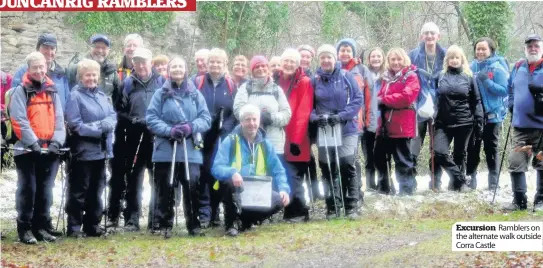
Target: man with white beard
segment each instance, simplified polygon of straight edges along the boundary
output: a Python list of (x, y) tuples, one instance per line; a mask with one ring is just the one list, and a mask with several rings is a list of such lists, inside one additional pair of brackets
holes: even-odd
[[(114, 92), (118, 91), (120, 84), (119, 76), (116, 73), (116, 65), (108, 60), (111, 43), (107, 36), (100, 34), (95, 34), (90, 39), (90, 51), (85, 58), (91, 59), (99, 63), (101, 67), (100, 72), (100, 77), (99, 88), (111, 99)], [(67, 69), (68, 79), (70, 90), (77, 84), (77, 67), (78, 61), (72, 63)], [(116, 102), (112, 102), (113, 105)]]
[(534, 151), (539, 152), (541, 144), (540, 138), (543, 134), (543, 49), (543, 43), (542, 38), (536, 34), (531, 34), (525, 40), (525, 58), (516, 63), (512, 71), (509, 82), (509, 110), (512, 114), (512, 149), (509, 155), (509, 170), (512, 182), (514, 197), (512, 204), (504, 208), (507, 210), (527, 210), (527, 199), (526, 192), (527, 190), (525, 173), (528, 169), (529, 160), (532, 159), (532, 165), (537, 171), (537, 190), (534, 199), (534, 210), (543, 210), (543, 162), (532, 156), (531, 151), (522, 150), (523, 147), (534, 146)]

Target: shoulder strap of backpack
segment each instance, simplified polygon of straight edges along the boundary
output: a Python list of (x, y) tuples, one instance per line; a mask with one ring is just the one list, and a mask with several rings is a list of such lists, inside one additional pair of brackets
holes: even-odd
[(195, 79), (196, 84), (198, 85), (197, 89), (200, 90), (201, 90), (204, 84), (204, 75), (200, 75), (202, 76), (197, 76)]
[(227, 85), (230, 95), (233, 95), (234, 91), (234, 82), (231, 78), (230, 76), (226, 75), (225, 77), (225, 81), (227, 84)]

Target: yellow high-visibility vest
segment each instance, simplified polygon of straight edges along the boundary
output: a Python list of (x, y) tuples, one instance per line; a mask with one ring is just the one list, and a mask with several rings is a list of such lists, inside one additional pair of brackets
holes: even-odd
[[(256, 147), (256, 163), (255, 176), (267, 176), (267, 170), (264, 152), (263, 148), (264, 148), (262, 143), (259, 143)], [(241, 151), (241, 147), (239, 135), (235, 134), (232, 138), (234, 139), (233, 154), (233, 158), (232, 165), (239, 173), (241, 170), (242, 160)], [(213, 187), (214, 191), (219, 189), (219, 182), (217, 181)]]

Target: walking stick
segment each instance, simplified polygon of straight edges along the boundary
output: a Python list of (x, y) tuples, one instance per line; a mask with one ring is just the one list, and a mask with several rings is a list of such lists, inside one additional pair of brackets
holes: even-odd
[[(325, 150), (327, 162), (327, 166), (329, 170), (330, 176), (330, 191), (332, 192), (332, 196), (334, 201), (334, 207), (336, 215), (337, 216), (339, 217), (336, 201), (335, 191), (334, 187), (333, 178), (333, 174), (331, 169), (330, 158), (329, 154), (327, 141), (326, 136), (326, 129), (325, 127), (321, 128), (323, 129), (324, 136)], [(323, 116), (326, 118), (329, 116), (325, 115)]]
[(343, 208), (343, 212), (345, 216), (346, 215), (346, 211), (344, 199), (342, 183), (342, 179), (340, 167), (339, 158), (339, 151), (338, 151), (336, 130), (335, 127), (332, 127), (332, 135), (334, 139), (334, 145), (336, 153), (335, 154), (337, 170), (338, 170), (339, 183), (340, 189), (340, 194)]
[(187, 198), (189, 202), (189, 209), (191, 224), (192, 225), (192, 218), (194, 217), (193, 213), (194, 213), (192, 205), (191, 195), (192, 195), (190, 184), (191, 183), (190, 176), (188, 159), (186, 142), (186, 138), (184, 136), (183, 139), (184, 159), (185, 171), (185, 175), (186, 177), (189, 196)]
[(311, 180), (309, 166), (308, 168), (308, 172), (306, 177), (308, 181), (309, 182), (305, 184), (308, 186), (308, 194), (310, 198), (311, 206), (313, 208), (311, 208), (313, 212), (315, 211), (314, 206), (314, 202), (313, 189)]
[(430, 119), (429, 124), (430, 124), (429, 129), (430, 140), (431, 166), (431, 190), (435, 192), (436, 192), (435, 181), (435, 162), (434, 143), (434, 128), (433, 119)]
[[(173, 201), (174, 201), (173, 206), (175, 206), (177, 200), (174, 199), (176, 199), (174, 185), (173, 187), (174, 180), (174, 176), (176, 160), (177, 140), (174, 139), (173, 148), (172, 158), (171, 163), (170, 173), (169, 184), (171, 188), (172, 197)], [(177, 226), (177, 206), (174, 211), (174, 216), (176, 220), (176, 228)]]
[(62, 216), (62, 223), (63, 221), (62, 230), (63, 234), (65, 234), (65, 220), (64, 213), (62, 213), (64, 204), (64, 202), (66, 187), (64, 172), (64, 166), (61, 161), (61, 180), (62, 186), (61, 184), (62, 190), (61, 201), (58, 214), (56, 226), (55, 230), (58, 231), (58, 226), (61, 218)]
[(507, 146), (509, 139), (511, 128), (512, 121), (512, 117), (511, 115), (510, 123), (507, 130), (506, 139), (500, 163), (497, 181), (495, 186), (492, 200), (491, 204), (494, 204), (497, 190), (499, 183), (501, 172), (504, 160), (505, 153), (507, 148)]

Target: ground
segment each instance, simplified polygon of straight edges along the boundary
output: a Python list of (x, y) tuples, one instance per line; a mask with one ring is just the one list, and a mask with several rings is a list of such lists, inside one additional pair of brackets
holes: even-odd
[[(106, 238), (76, 239), (63, 238), (55, 243), (42, 243), (32, 246), (24, 245), (16, 241), (14, 201), (14, 194), (16, 187), (16, 172), (7, 170), (3, 173), (0, 183), (2, 201), (0, 219), (2, 229), (7, 236), (2, 242), (2, 267), (196, 267), (366, 267), (543, 267), (543, 252), (451, 252), (451, 226), (457, 221), (542, 221), (543, 213), (521, 212), (505, 214), (498, 208), (511, 199), (510, 180), (506, 174), (502, 175), (495, 205), (491, 205), (492, 193), (485, 189), (486, 173), (479, 174), (480, 190), (465, 194), (446, 192), (436, 193), (426, 190), (429, 177), (417, 177), (419, 188), (416, 195), (409, 197), (385, 196), (373, 193), (366, 193), (362, 219), (355, 221), (340, 219), (332, 221), (324, 221), (324, 203), (317, 200), (311, 215), (314, 221), (295, 225), (283, 223), (264, 224), (235, 238), (224, 237), (222, 228), (208, 229), (205, 237), (189, 238), (184, 228), (184, 222), (181, 215), (179, 225), (175, 228), (176, 236), (169, 240), (142, 231), (138, 233), (124, 233), (120, 231)], [(59, 177), (55, 190), (55, 203), (51, 211), (56, 219), (60, 201), (61, 185)], [(528, 173), (529, 198), (531, 202), (535, 189), (535, 170)], [(146, 182), (144, 200), (148, 200), (150, 193)], [(446, 186), (449, 178), (444, 176), (443, 181)], [(147, 209), (145, 205), (143, 215), (147, 215)], [(142, 219), (142, 226), (148, 219)]]

